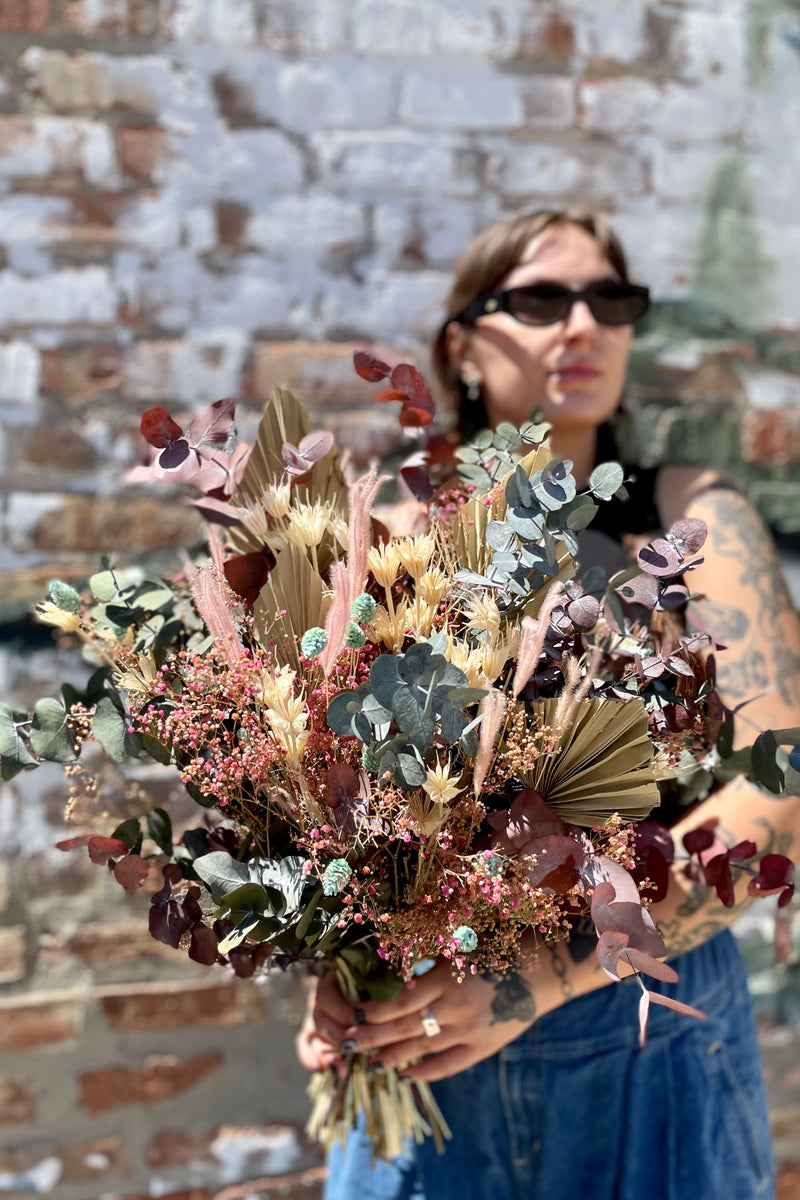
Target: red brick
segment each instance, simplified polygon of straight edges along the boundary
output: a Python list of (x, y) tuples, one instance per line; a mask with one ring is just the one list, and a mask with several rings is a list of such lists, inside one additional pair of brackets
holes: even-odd
[(180, 503), (166, 503), (166, 497), (134, 499), (65, 495), (60, 507), (49, 512), (39, 522), (30, 538), (32, 548), (45, 551), (70, 552), (104, 552), (113, 546), (122, 546), (128, 549), (153, 549), (190, 544), (201, 536), (201, 522), (195, 510)]
[(220, 245), (233, 247), (243, 245), (247, 228), (250, 210), (244, 205), (234, 201), (218, 201), (215, 207), (215, 213), (217, 228), (217, 240)]
[(34, 1120), (37, 1112), (38, 1096), (36, 1092), (9, 1078), (0, 1077), (0, 1124), (9, 1124), (17, 1122), (28, 1122)]
[[(375, 404), (373, 398), (380, 385), (368, 383), (357, 376), (353, 364), (353, 351), (365, 348), (363, 343), (297, 341), (257, 343), (253, 352), (252, 375), (250, 383), (252, 397), (261, 402), (269, 400), (279, 385), (291, 389), (306, 407), (329, 409), (338, 405), (362, 410)], [(392, 366), (404, 360), (404, 354), (390, 347), (371, 347), (371, 352)]]
[(83, 1073), (79, 1078), (80, 1100), (84, 1108), (93, 1116), (124, 1104), (156, 1102), (185, 1091), (216, 1070), (224, 1062), (221, 1051), (212, 1051), (183, 1060), (175, 1056), (151, 1056), (139, 1069), (120, 1067), (100, 1068)]
[(0, 0), (0, 31), (17, 32), (41, 33), (46, 29), (50, 20), (50, 0)]
[(183, 1166), (202, 1161), (214, 1162), (215, 1158), (210, 1146), (219, 1131), (215, 1128), (203, 1135), (193, 1135), (181, 1130), (163, 1129), (156, 1132), (151, 1139), (147, 1152), (147, 1162), (151, 1167)]
[[(216, 1200), (207, 1189), (190, 1188), (178, 1191), (174, 1191), (167, 1193), (159, 1192), (160, 1200)], [(134, 1195), (119, 1195), (115, 1193), (114, 1200), (152, 1200), (152, 1192), (138, 1193)]]
[(78, 1035), (82, 1012), (82, 1003), (77, 993), (63, 992), (44, 995), (39, 993), (0, 1001), (0, 1053), (20, 1050), (71, 1039)]
[(225, 1188), (214, 1195), (213, 1200), (281, 1200), (319, 1200), (323, 1193), (323, 1186), (328, 1170), (321, 1166), (295, 1173), (259, 1179)]
[[(71, 936), (67, 944), (68, 950), (83, 961), (90, 964), (106, 962), (127, 962), (139, 960), (144, 956), (154, 956), (182, 962), (184, 958), (171, 947), (155, 940), (149, 933), (144, 916), (115, 922), (85, 923)], [(163, 874), (160, 883), (163, 888)]]
[[(777, 1173), (776, 1184), (776, 1200), (796, 1200), (800, 1192), (800, 1162), (784, 1164)], [(219, 1200), (216, 1196), (213, 1200)]]
[(97, 466), (97, 455), (93, 447), (73, 429), (67, 428), (63, 424), (58, 427), (51, 425), (37, 427), (28, 431), (20, 438), (19, 459), (21, 464), (60, 470), (89, 471)]
[(157, 126), (122, 127), (117, 134), (117, 152), (120, 165), (125, 172), (134, 178), (148, 183), (156, 181), (160, 175), (159, 169), (165, 162), (168, 156), (168, 139), (166, 131)]
[(71, 404), (93, 401), (105, 395), (112, 395), (121, 383), (123, 368), (123, 351), (119, 346), (103, 343), (66, 346), (44, 351), (42, 357), (42, 390), (59, 394), (59, 398)]
[(184, 981), (121, 986), (96, 987), (94, 993), (106, 1018), (115, 1029), (136, 1030), (200, 1025), (221, 1027), (261, 1021), (265, 1014), (264, 996), (255, 984), (242, 980), (219, 983), (192, 982)]
[(82, 0), (68, 0), (64, 14), (65, 29), (69, 32), (104, 37), (133, 36), (151, 36), (157, 32), (158, 22), (157, 0), (126, 0), (122, 3), (99, 5)]

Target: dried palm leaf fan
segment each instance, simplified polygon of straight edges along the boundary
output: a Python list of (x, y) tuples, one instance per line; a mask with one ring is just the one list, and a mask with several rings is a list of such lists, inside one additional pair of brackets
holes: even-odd
[[(504, 521), (507, 510), (505, 486), (510, 476), (510, 472), (488, 493), (475, 497), (459, 509), (453, 535), (457, 558), (460, 566), (484, 575), (491, 561), (493, 550), (486, 539), (486, 528), (491, 521)], [(532, 594), (522, 609), (514, 609), (514, 619), (524, 616), (536, 617), (549, 588), (556, 580), (565, 582), (574, 575), (574, 561), (564, 545), (559, 542), (557, 548), (559, 571), (557, 575), (546, 579), (543, 585)], [(518, 461), (529, 478), (546, 467), (553, 457), (548, 446), (542, 443)]]
[(298, 645), (300, 637), (305, 630), (324, 625), (324, 618), (330, 603), (330, 596), (326, 596), (323, 580), (311, 565), (305, 553), (299, 546), (291, 543), (277, 555), (276, 563), (254, 604), (253, 627), (255, 637), (263, 648), (272, 648), (278, 662), (299, 672), (301, 668)]
[[(278, 387), (264, 410), (255, 441), (238, 488), (231, 500), (231, 504), (253, 509), (262, 504), (264, 494), (285, 478), (286, 464), (281, 453), (284, 442), (296, 446), (312, 430), (308, 412), (290, 390)], [(348, 509), (348, 490), (341, 470), (339, 450), (334, 446), (314, 467), (313, 477), (309, 482), (294, 484), (295, 499), (303, 503), (331, 504), (346, 520)], [(263, 547), (257, 537), (241, 525), (229, 530), (228, 541), (233, 552), (241, 554), (259, 550)]]
[(540, 730), (548, 727), (557, 736), (553, 752), (542, 754), (531, 770), (519, 773), (519, 781), (539, 792), (550, 808), (567, 822), (590, 827), (618, 812), (626, 821), (642, 821), (659, 802), (646, 709), (640, 700), (583, 699), (565, 710), (563, 698), (534, 702), (534, 727)]

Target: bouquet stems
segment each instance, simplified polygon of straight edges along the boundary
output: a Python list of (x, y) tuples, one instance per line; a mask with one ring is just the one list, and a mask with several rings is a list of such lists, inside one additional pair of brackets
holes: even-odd
[(438, 1151), (444, 1153), (444, 1140), (452, 1137), (448, 1125), (427, 1083), (415, 1083), (399, 1076), (393, 1068), (376, 1074), (370, 1068), (369, 1055), (361, 1053), (348, 1056), (346, 1073), (341, 1077), (333, 1069), (313, 1074), (309, 1088), (312, 1110), (307, 1127), (308, 1134), (328, 1149), (336, 1142), (345, 1143), (350, 1129), (356, 1127), (362, 1115), (364, 1130), (372, 1142), (374, 1158), (392, 1159), (401, 1155), (411, 1139), (420, 1144), (427, 1135), (433, 1137)]

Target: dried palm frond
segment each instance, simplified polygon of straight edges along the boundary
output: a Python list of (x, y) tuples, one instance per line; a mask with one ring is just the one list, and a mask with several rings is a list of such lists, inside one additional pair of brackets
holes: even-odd
[(291, 666), (295, 670), (300, 671), (299, 641), (304, 632), (313, 627), (322, 626), (329, 599), (325, 595), (323, 580), (311, 565), (303, 550), (291, 542), (278, 556), (274, 566), (254, 605), (254, 634), (263, 649), (272, 648), (278, 663)]
[(558, 727), (559, 698), (534, 703), (535, 729), (551, 729), (556, 740), (553, 752), (540, 755), (531, 769), (519, 773), (520, 782), (538, 792), (552, 809), (566, 821), (591, 827), (617, 812), (626, 820), (640, 821), (659, 803), (659, 794), (655, 780), (652, 743), (649, 736), (647, 713), (641, 700), (582, 699), (577, 703), (564, 726)]

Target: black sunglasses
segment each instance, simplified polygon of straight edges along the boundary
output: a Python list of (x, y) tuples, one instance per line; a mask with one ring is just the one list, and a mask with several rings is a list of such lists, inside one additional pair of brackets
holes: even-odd
[(645, 314), (649, 306), (649, 288), (617, 280), (604, 280), (590, 284), (578, 292), (556, 283), (542, 281), (479, 297), (453, 319), (461, 323), (470, 324), (482, 316), (504, 311), (523, 324), (542, 326), (554, 324), (566, 318), (576, 301), (585, 301), (597, 323), (609, 326), (620, 326), (634, 322)]

